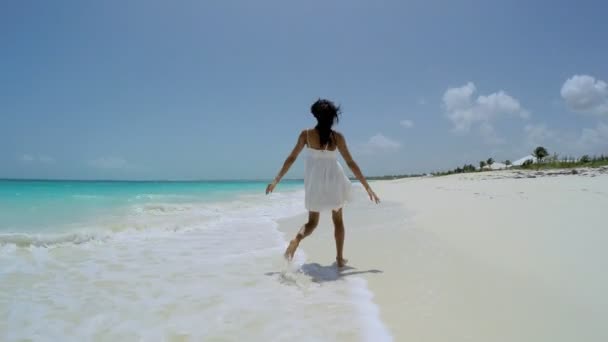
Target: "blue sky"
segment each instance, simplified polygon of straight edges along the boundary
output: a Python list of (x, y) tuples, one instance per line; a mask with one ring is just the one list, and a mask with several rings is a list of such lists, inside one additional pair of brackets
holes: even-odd
[[(344, 113), (337, 129), (345, 134), (356, 159), (367, 175), (432, 171), (492, 157), (497, 160), (520, 158), (539, 143), (559, 154), (608, 153), (608, 44), (607, 3), (600, 1), (252, 1), (59, 1), (4, 2), (0, 3), (0, 177), (103, 179), (208, 179), (273, 178), (301, 129), (314, 125), (308, 106), (318, 97), (329, 97), (342, 105)], [(301, 177), (303, 163), (300, 159), (288, 177)]]

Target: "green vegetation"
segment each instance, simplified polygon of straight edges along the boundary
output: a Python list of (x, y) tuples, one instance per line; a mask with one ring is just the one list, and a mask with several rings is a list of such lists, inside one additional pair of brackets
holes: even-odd
[(521, 169), (533, 169), (537, 170), (552, 169), (567, 169), (585, 167), (592, 168), (604, 166), (608, 166), (608, 156), (603, 155), (591, 157), (587, 155), (585, 155), (577, 159), (572, 157), (565, 157), (561, 159), (553, 159), (537, 163), (532, 163), (532, 160), (528, 161), (521, 166)]
[[(567, 169), (584, 167), (595, 168), (595, 167), (608, 166), (608, 155), (592, 156), (584, 155), (579, 158), (568, 156), (561, 157), (556, 153), (550, 156), (548, 151), (545, 147), (539, 146), (532, 152), (538, 161), (536, 163), (531, 159), (527, 160), (520, 166), (513, 166), (511, 160), (507, 160), (503, 163), (510, 169), (536, 170), (553, 169)], [(494, 164), (494, 158), (489, 158), (485, 161), (479, 161), (479, 169), (471, 164), (466, 164), (461, 167), (459, 166), (452, 170), (435, 172), (431, 173), (434, 176), (441, 176), (454, 174), (478, 172), (483, 172), (487, 166)], [(385, 180), (424, 176), (424, 174), (413, 174), (409, 175), (389, 175), (378, 177), (369, 177), (370, 180)]]

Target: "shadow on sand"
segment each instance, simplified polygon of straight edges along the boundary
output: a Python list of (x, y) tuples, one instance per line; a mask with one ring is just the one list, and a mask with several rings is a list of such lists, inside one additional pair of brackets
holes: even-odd
[[(373, 269), (361, 271), (357, 271), (356, 268), (347, 265), (341, 268), (338, 268), (335, 262), (333, 264), (325, 266), (315, 263), (308, 263), (301, 266), (298, 271), (311, 277), (313, 282), (321, 283), (325, 282), (336, 281), (344, 277), (353, 275), (371, 273), (375, 274), (384, 272), (381, 270)], [(268, 272), (264, 275), (270, 276), (279, 275), (284, 272)]]

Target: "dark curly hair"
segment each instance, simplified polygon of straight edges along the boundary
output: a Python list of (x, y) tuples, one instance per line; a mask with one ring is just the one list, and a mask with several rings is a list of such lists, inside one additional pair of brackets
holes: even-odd
[(321, 146), (327, 146), (331, 142), (335, 143), (335, 142), (332, 136), (332, 127), (339, 122), (339, 117), (341, 114), (340, 106), (336, 106), (332, 101), (325, 99), (318, 99), (311, 107), (311, 112), (317, 120), (317, 124), (315, 128), (319, 132)]

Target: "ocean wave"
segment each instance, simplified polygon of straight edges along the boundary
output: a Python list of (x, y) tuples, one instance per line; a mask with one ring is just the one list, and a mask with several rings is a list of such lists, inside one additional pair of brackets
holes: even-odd
[(9, 245), (14, 245), (18, 247), (49, 247), (66, 244), (81, 244), (93, 241), (104, 241), (108, 239), (108, 234), (82, 233), (66, 233), (64, 234), (50, 234), (46, 235), (42, 234), (0, 234), (0, 246)]
[(206, 203), (151, 203), (129, 206), (127, 210), (115, 215), (99, 217), (91, 221), (77, 222), (57, 228), (55, 232), (43, 233), (36, 232), (28, 233), (21, 233), (13, 232), (0, 234), (0, 246), (11, 245), (18, 247), (51, 247), (66, 244), (81, 244), (97, 241), (105, 242), (119, 234), (133, 235), (135, 238), (157, 234), (165, 235), (169, 232), (207, 230), (218, 224), (232, 224), (236, 222), (263, 220), (273, 220), (296, 215), (303, 212), (303, 192), (295, 192), (269, 195), (245, 195), (231, 201)]
[(140, 194), (135, 196), (131, 199), (138, 200), (157, 200), (161, 199), (168, 200), (168, 199), (173, 200), (196, 199), (200, 198), (199, 197), (191, 195), (171, 194)]
[(158, 214), (168, 214), (178, 212), (182, 212), (191, 211), (194, 209), (194, 205), (188, 204), (179, 204), (159, 203), (154, 204), (146, 204), (141, 206), (137, 206), (133, 208), (134, 212), (141, 214), (145, 213)]

